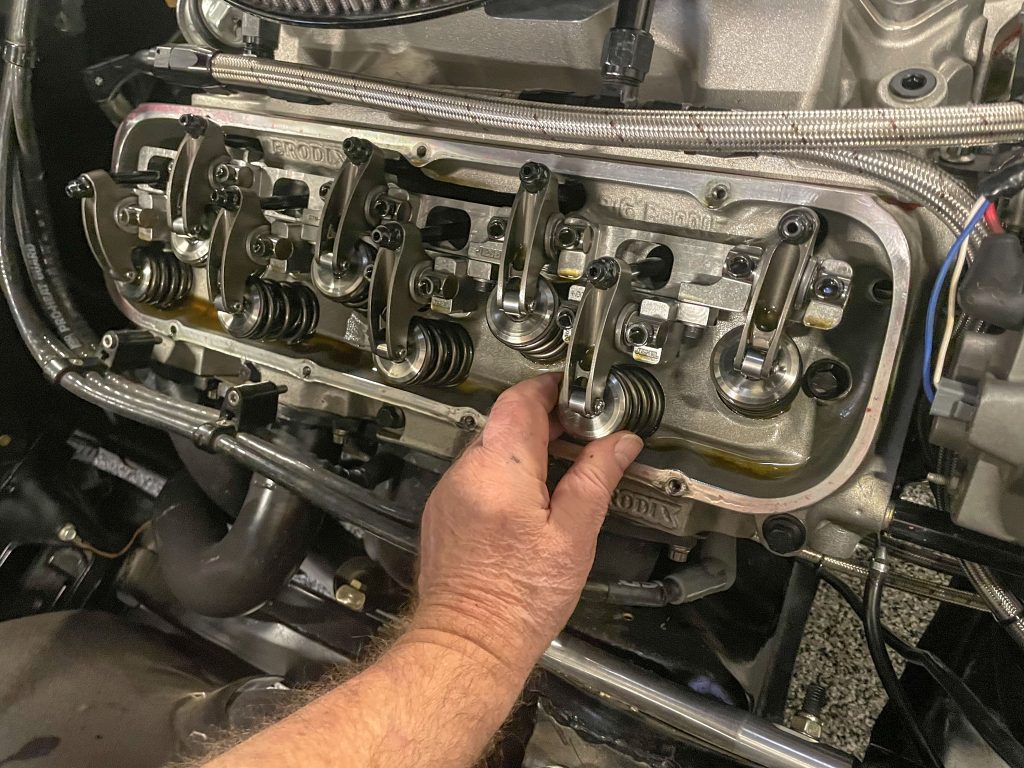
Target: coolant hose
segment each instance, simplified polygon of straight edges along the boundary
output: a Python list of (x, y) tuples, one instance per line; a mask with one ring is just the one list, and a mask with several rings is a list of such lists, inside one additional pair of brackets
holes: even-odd
[(187, 608), (205, 616), (226, 617), (246, 614), (259, 607), (277, 594), (304, 559), (317, 513), (305, 500), (264, 477), (254, 474), (240, 512), (228, 531), (211, 510), (208, 499), (190, 479), (181, 476), (172, 481), (161, 495), (165, 505), (153, 516), (153, 528), (162, 576), (172, 593)]
[(988, 605), (997, 622), (1003, 626), (1020, 648), (1024, 651), (1024, 604), (1000, 583), (987, 567), (964, 560), (960, 561), (969, 579), (975, 588)]
[(607, 146), (647, 147), (681, 151), (732, 152), (801, 152), (830, 148), (895, 148), (955, 145), (968, 146), (1018, 141), (1024, 132), (1024, 103), (1006, 102), (912, 109), (878, 108), (792, 111), (629, 110), (548, 105), (501, 97), (470, 95), (335, 72), (302, 65), (220, 52), (211, 57), (210, 74), (219, 84), (313, 97), (330, 102), (351, 104), (415, 117), (421, 120), (531, 138)]

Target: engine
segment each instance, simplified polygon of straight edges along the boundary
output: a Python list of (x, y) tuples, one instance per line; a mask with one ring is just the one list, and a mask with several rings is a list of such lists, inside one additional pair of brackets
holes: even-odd
[[(1024, 576), (1019, 412), (1024, 320), (1021, 3), (1012, 0), (636, 1), (365, 2), (177, 0), (174, 21), (182, 37), (88, 67), (88, 92), (117, 126), (109, 166), (61, 169), (96, 269), (69, 279), (51, 239), (48, 202), (26, 107), (28, 37), (7, 40), (0, 210), (28, 270), (4, 253), (0, 279), (21, 336), (48, 379), (117, 418), (170, 436), (156, 493), (130, 473), (152, 457), (120, 446), (125, 462), (87, 460), (150, 495), (138, 509), (160, 508), (115, 557), (117, 598), (216, 645), (291, 686), (296, 667), (350, 660), (399, 612), (412, 586), (419, 514), (434, 483), (484, 427), (495, 399), (512, 384), (546, 373), (559, 376), (559, 438), (551, 444), (552, 477), (565, 470), (587, 443), (625, 429), (642, 436), (646, 447), (614, 494), (594, 569), (568, 633), (545, 654), (525, 751), (506, 766), (586, 765), (683, 765), (707, 749), (747, 765), (852, 766), (855, 758), (823, 744), (817, 693), (786, 718), (790, 676), (819, 577), (850, 598), (850, 578), (992, 614), (1024, 645), (1024, 607), (1004, 581)], [(74, 307), (75, 282), (100, 279), (124, 323), (96, 334)], [(888, 546), (912, 564), (956, 579), (875, 573)], [(945, 734), (947, 748), (993, 742), (987, 719), (978, 732)], [(97, 552), (69, 522), (52, 546)], [(38, 14), (16, 0), (8, 23)]]

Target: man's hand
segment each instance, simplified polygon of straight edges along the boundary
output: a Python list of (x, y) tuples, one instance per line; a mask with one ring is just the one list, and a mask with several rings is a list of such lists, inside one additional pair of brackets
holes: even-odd
[(546, 485), (549, 440), (560, 431), (549, 415), (556, 401), (558, 376), (545, 376), (511, 387), (497, 401), (482, 435), (445, 475), (428, 501), (423, 520), (421, 542), (420, 602), (407, 632), (372, 667), (210, 763), (210, 768), (308, 768), (334, 766), (341, 768), (465, 768), (476, 763), (492, 736), (510, 712), (534, 663), (566, 622), (577, 601), (593, 560), (597, 536), (614, 488), (643, 445), (637, 436), (621, 433), (589, 444), (549, 498)]
[(499, 396), (481, 436), (443, 477), (427, 503), (422, 523), (419, 603), (410, 631), (445, 633), (483, 649), (516, 674), (526, 674), (567, 621), (578, 600), (593, 561), (597, 536), (615, 487), (643, 446), (641, 439), (630, 433), (620, 433), (589, 443), (550, 496), (546, 487), (549, 442), (562, 431), (550, 414), (557, 400), (559, 376), (551, 374), (519, 383)]

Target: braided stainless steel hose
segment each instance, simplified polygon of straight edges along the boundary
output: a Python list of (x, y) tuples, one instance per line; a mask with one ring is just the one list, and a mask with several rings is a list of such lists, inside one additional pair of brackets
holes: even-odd
[(954, 145), (967, 146), (1017, 141), (1024, 132), (1024, 104), (1009, 102), (914, 109), (864, 109), (785, 111), (626, 110), (565, 107), (478, 95), (471, 96), (329, 71), (291, 63), (220, 53), (212, 58), (211, 74), (220, 84), (287, 92), (332, 102), (353, 104), (416, 117), (422, 120), (528, 137), (589, 144), (717, 152), (768, 151), (804, 151), (829, 148), (897, 148)]
[(1024, 605), (1020, 600), (1001, 585), (989, 569), (980, 565), (965, 560), (961, 562), (968, 577), (978, 592), (988, 605), (997, 622), (1003, 626), (1017, 644), (1024, 650)]

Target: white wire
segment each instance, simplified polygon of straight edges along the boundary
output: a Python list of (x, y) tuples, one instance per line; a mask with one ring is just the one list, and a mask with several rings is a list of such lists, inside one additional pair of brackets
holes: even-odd
[[(945, 326), (938, 352), (933, 377), (933, 386), (937, 389), (943, 375), (946, 359), (953, 334), (956, 306), (957, 290), (967, 258), (969, 238), (966, 238), (960, 248), (952, 271), (947, 299)], [(987, 199), (983, 196), (977, 200), (967, 217), (967, 222), (971, 221), (981, 208), (986, 205)]]

